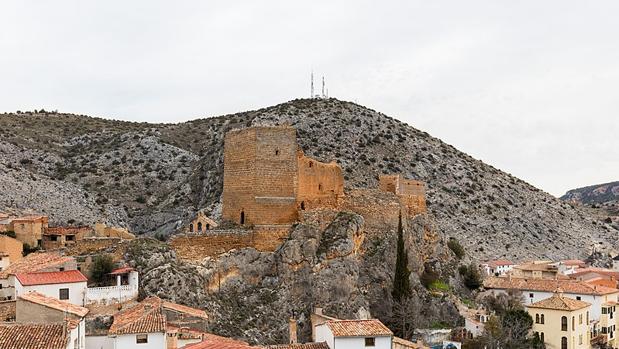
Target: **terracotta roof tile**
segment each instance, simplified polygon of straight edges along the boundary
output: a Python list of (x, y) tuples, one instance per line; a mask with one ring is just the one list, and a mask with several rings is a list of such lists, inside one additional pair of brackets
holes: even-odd
[(559, 310), (572, 311), (588, 307), (592, 304), (586, 302), (577, 300), (555, 293), (553, 296), (531, 304), (527, 305), (528, 308), (533, 308), (550, 309)]
[(87, 316), (89, 309), (64, 301), (51, 297), (42, 294), (37, 292), (30, 292), (18, 297), (19, 299), (33, 303), (39, 304), (50, 308), (76, 315), (82, 317)]
[(325, 324), (333, 333), (335, 337), (371, 336), (391, 336), (393, 334), (383, 323), (376, 319), (370, 319), (368, 320), (347, 320), (327, 321)]
[(393, 340), (393, 343), (397, 343), (401, 346), (409, 347), (408, 348), (428, 349), (430, 348), (426, 346), (421, 343), (417, 343), (406, 340), (399, 337), (394, 336), (392, 340)]
[(110, 335), (130, 334), (139, 333), (150, 333), (161, 332), (165, 333), (166, 329), (166, 322), (165, 317), (161, 311), (160, 300), (154, 297), (150, 297), (130, 308), (115, 314), (112, 325), (109, 330)]
[(326, 342), (312, 342), (308, 343), (286, 344), (272, 345), (268, 345), (263, 347), (263, 348), (270, 349), (329, 349), (329, 347)]
[(65, 349), (69, 338), (67, 332), (62, 323), (52, 324), (32, 324), (20, 323), (6, 324), (0, 324), (0, 348), (7, 349)]
[(198, 343), (189, 344), (182, 347), (179, 349), (253, 349), (258, 347), (253, 347), (246, 343), (228, 338), (212, 335), (212, 337), (207, 337), (202, 341)]
[(124, 274), (128, 273), (134, 270), (132, 267), (125, 266), (123, 267), (112, 270), (113, 271), (109, 273), (112, 275), (115, 275)]
[(53, 284), (74, 283), (87, 282), (87, 278), (78, 270), (69, 270), (65, 271), (43, 272), (19, 273), (15, 274), (16, 277), (23, 286), (42, 285)]
[(9, 265), (4, 271), (0, 272), (0, 278), (5, 279), (12, 274), (20, 273), (37, 272), (49, 268), (61, 265), (74, 260), (74, 257), (62, 256), (56, 253), (31, 253), (20, 260)]
[(488, 261), (484, 264), (486, 264), (493, 267), (503, 266), (514, 265), (514, 263), (508, 260), (490, 260), (492, 261)]
[(197, 317), (203, 318), (204, 319), (208, 319), (208, 315), (207, 315), (206, 311), (199, 309), (194, 308), (179, 304), (166, 301), (162, 301), (162, 305), (164, 309), (167, 309)]
[(511, 277), (490, 277), (484, 280), (484, 287), (490, 289), (512, 289), (534, 291), (554, 292), (560, 287), (565, 293), (595, 295), (605, 295), (619, 292), (619, 289), (587, 284), (589, 283), (576, 280), (552, 279), (531, 279)]

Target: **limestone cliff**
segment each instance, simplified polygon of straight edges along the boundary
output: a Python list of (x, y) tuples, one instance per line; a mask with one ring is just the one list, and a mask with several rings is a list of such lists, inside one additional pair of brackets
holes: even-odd
[[(395, 261), (396, 226), (384, 225), (381, 235), (366, 235), (364, 218), (360, 215), (348, 212), (338, 212), (324, 229), (312, 223), (298, 224), (292, 228), (289, 238), (274, 252), (260, 252), (252, 248), (234, 250), (214, 258), (207, 258), (198, 265), (185, 263), (177, 259), (167, 247), (153, 240), (137, 240), (126, 257), (141, 273), (144, 293), (207, 309), (213, 319), (212, 330), (220, 334), (241, 338), (258, 343), (284, 343), (287, 339), (287, 319), (292, 316), (299, 321), (302, 341), (310, 339), (309, 314), (313, 306), (322, 306), (327, 313), (344, 318), (357, 318), (367, 313), (391, 323), (391, 290)], [(451, 276), (455, 264), (451, 253), (440, 236), (428, 237), (433, 228), (431, 217), (420, 215), (410, 220), (405, 220), (405, 242), (409, 257), (409, 268), (419, 273), (427, 264)], [(418, 274), (412, 273), (413, 298), (423, 306), (413, 307), (410, 316), (416, 319), (419, 327), (426, 327), (439, 322), (455, 325), (459, 320), (456, 308), (448, 299), (430, 294), (419, 282)]]

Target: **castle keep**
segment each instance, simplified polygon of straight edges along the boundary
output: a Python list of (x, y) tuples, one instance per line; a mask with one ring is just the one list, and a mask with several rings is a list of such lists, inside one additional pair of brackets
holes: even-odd
[(425, 184), (419, 181), (403, 178), (399, 173), (394, 175), (379, 175), (379, 186), (380, 190), (397, 195), (401, 203), (406, 209), (408, 215), (414, 215), (421, 212), (426, 212), (425, 188)]
[(297, 221), (299, 210), (310, 209), (318, 206), (335, 207), (344, 195), (344, 182), (341, 168), (335, 163), (326, 164), (305, 156), (298, 148), (295, 128), (287, 126), (257, 127), (231, 131), (226, 134), (224, 149), (224, 179), (222, 220), (244, 225), (290, 224)]

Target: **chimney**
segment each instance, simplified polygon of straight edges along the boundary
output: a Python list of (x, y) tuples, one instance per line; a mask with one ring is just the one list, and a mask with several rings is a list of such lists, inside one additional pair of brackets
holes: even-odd
[(321, 307), (315, 307), (314, 310), (314, 314), (319, 315), (323, 315), (323, 308)]
[(296, 344), (298, 343), (297, 336), (297, 323), (295, 319), (294, 318), (290, 318), (289, 321), (289, 344)]

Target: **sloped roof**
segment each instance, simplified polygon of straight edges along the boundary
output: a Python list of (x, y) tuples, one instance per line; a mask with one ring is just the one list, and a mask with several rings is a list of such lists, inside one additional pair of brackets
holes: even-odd
[(4, 271), (0, 272), (0, 278), (6, 279), (10, 274), (22, 273), (37, 272), (41, 270), (61, 265), (74, 260), (74, 257), (62, 256), (56, 253), (43, 253), (35, 252), (28, 255), (16, 262), (9, 265)]
[(255, 348), (244, 342), (238, 341), (223, 337), (215, 336), (214, 337), (206, 338), (202, 341), (198, 343), (189, 344), (182, 347), (179, 349), (253, 349)]
[(270, 349), (329, 349), (329, 347), (326, 342), (312, 342), (308, 343), (303, 343), (287, 344), (269, 345), (263, 346), (263, 348)]
[(528, 308), (535, 308), (548, 309), (570, 311), (578, 310), (584, 308), (588, 307), (592, 304), (586, 302), (577, 300), (567, 297), (562, 296), (561, 294), (555, 293), (552, 297), (541, 300), (532, 304), (527, 305)]
[(483, 284), (485, 288), (492, 289), (511, 289), (533, 291), (553, 292), (560, 287), (565, 293), (593, 295), (605, 295), (619, 292), (617, 288), (611, 288), (602, 286), (592, 285), (585, 282), (576, 280), (554, 279), (532, 279), (511, 277), (489, 277), (484, 280)]
[(87, 315), (89, 311), (89, 309), (64, 301), (51, 297), (49, 297), (38, 292), (30, 292), (18, 297), (19, 299), (48, 307), (57, 310), (83, 317)]
[(580, 276), (591, 273), (594, 273), (602, 275), (614, 277), (615, 279), (619, 280), (619, 271), (600, 268), (597, 268), (591, 267), (589, 268), (579, 268), (576, 272), (569, 275), (572, 278)]
[(133, 268), (128, 266), (124, 266), (124, 267), (117, 268), (111, 271), (110, 274), (112, 275), (116, 275), (125, 274), (130, 272), (134, 270)]
[(150, 297), (132, 307), (118, 313), (113, 316), (113, 322), (109, 330), (109, 335), (116, 335), (142, 333), (155, 333), (160, 332), (165, 333), (166, 329), (166, 321), (161, 309), (160, 302), (152, 297)]
[(179, 304), (166, 301), (161, 301), (163, 308), (171, 310), (193, 316), (198, 317), (205, 319), (209, 319), (207, 314), (206, 311), (199, 309)]
[(488, 261), (484, 264), (486, 264), (489, 266), (494, 267), (503, 266), (514, 265), (514, 263), (508, 260), (500, 259), (498, 260), (494, 260)]
[(366, 320), (345, 320), (329, 321), (325, 322), (326, 326), (332, 331), (335, 337), (373, 336), (392, 336), (393, 334), (383, 323), (376, 319), (370, 319)]
[(23, 286), (42, 285), (53, 284), (76, 283), (87, 282), (87, 278), (78, 270), (67, 270), (65, 271), (42, 272), (20, 273), (15, 274), (16, 277)]
[(69, 339), (67, 332), (62, 323), (48, 324), (12, 323), (0, 324), (0, 348), (7, 349), (65, 349)]

